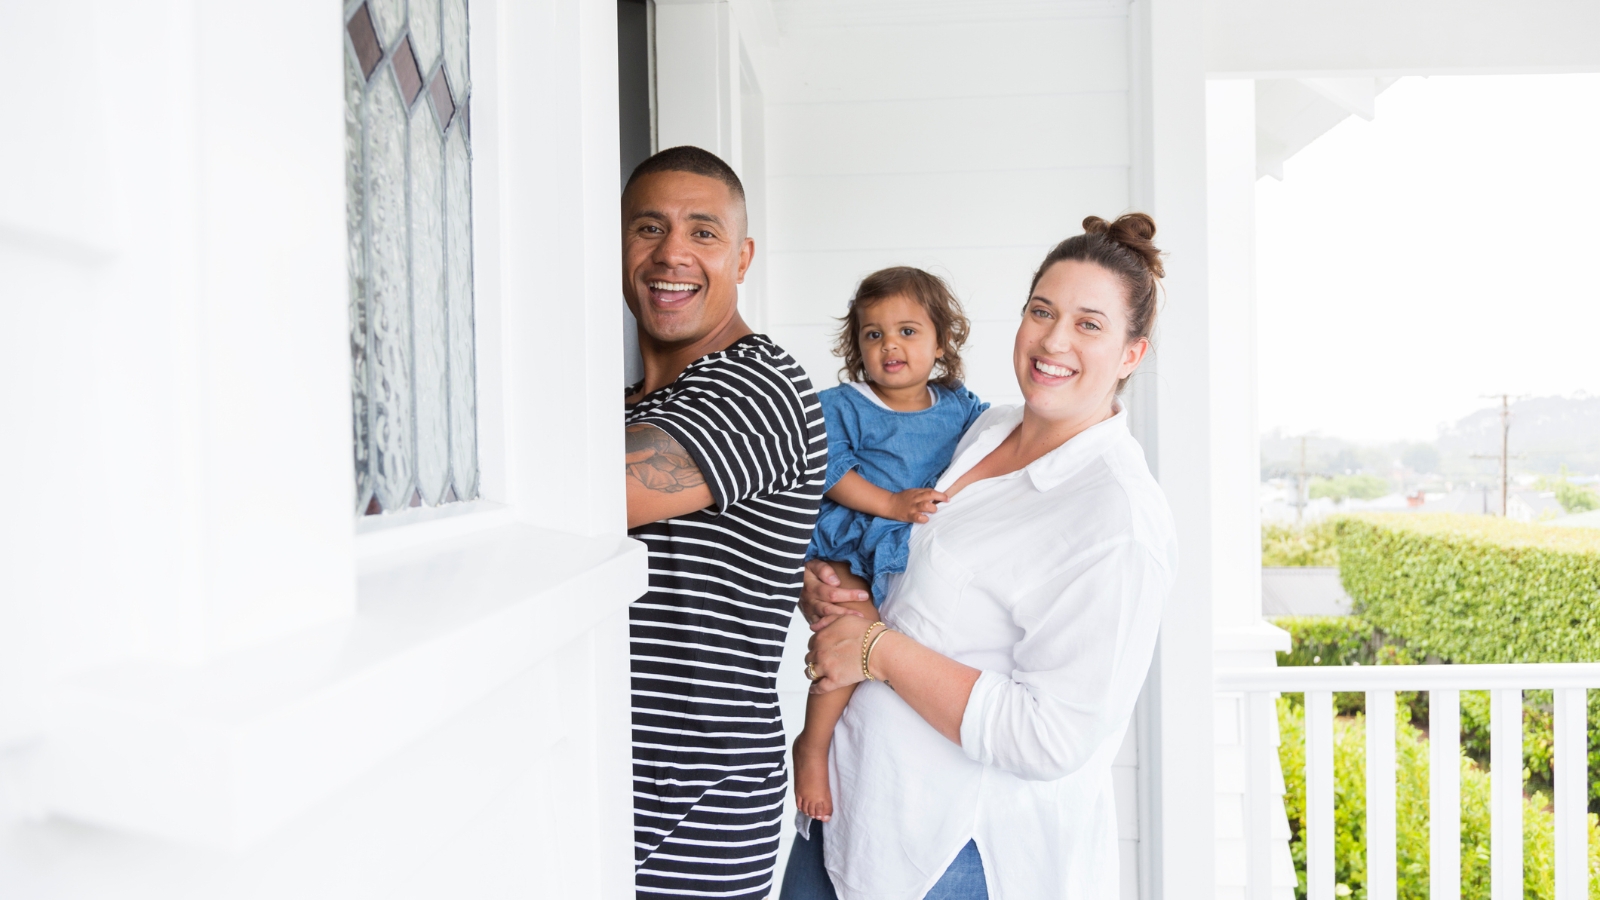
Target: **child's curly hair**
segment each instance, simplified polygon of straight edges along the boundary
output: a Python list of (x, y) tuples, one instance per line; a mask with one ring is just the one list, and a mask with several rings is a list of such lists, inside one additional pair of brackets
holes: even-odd
[(937, 342), (944, 354), (937, 359), (929, 380), (949, 388), (959, 387), (964, 377), (963, 366), (959, 352), (969, 335), (970, 325), (957, 298), (943, 279), (916, 267), (898, 266), (876, 271), (862, 280), (850, 302), (846, 315), (839, 319), (841, 326), (835, 337), (834, 353), (844, 360), (839, 374), (850, 381), (866, 381), (867, 375), (859, 343), (862, 313), (878, 302), (898, 295), (908, 297), (924, 309), (935, 328)]

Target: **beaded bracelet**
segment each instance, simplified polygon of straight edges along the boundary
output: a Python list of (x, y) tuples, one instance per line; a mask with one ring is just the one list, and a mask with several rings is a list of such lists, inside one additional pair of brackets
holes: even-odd
[(888, 629), (881, 621), (872, 623), (864, 635), (862, 641), (861, 664), (864, 680), (874, 680), (868, 669), (867, 661), (870, 646), (869, 642), (877, 629), (881, 628)]

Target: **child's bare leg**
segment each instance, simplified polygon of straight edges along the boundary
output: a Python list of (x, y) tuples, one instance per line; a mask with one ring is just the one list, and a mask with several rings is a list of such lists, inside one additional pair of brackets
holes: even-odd
[[(797, 807), (815, 820), (828, 821), (832, 813), (831, 792), (828, 775), (828, 754), (834, 729), (856, 687), (852, 685), (824, 694), (808, 696), (804, 729), (794, 743), (795, 791)], [(841, 586), (849, 589), (868, 590), (870, 586), (841, 563), (835, 563), (834, 567), (841, 580)], [(870, 621), (880, 621), (876, 609), (868, 602), (851, 602), (843, 605), (863, 615)]]

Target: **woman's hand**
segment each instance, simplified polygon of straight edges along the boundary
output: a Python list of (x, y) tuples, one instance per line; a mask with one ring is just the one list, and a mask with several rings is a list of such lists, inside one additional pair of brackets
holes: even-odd
[(937, 504), (949, 500), (946, 494), (931, 488), (918, 488), (892, 493), (889, 506), (890, 515), (885, 517), (900, 521), (919, 524), (928, 522), (928, 516), (937, 511)]
[(840, 604), (854, 602), (870, 602), (870, 591), (845, 588), (831, 565), (824, 560), (812, 560), (806, 564), (803, 577), (803, 586), (799, 602), (800, 611), (814, 631), (819, 631), (839, 616), (859, 616), (859, 614)]
[(861, 663), (863, 637), (875, 623), (854, 615), (838, 615), (814, 634), (809, 643), (809, 650), (806, 656), (808, 671), (819, 676), (810, 689), (811, 694), (821, 694), (864, 681)]

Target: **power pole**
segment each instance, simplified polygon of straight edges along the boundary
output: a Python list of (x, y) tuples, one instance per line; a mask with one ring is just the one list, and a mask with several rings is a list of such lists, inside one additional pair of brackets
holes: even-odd
[(1511, 419), (1509, 407), (1509, 394), (1485, 395), (1489, 398), (1497, 397), (1503, 402), (1500, 414), (1501, 424), (1501, 446), (1499, 456), (1487, 455), (1472, 455), (1472, 459), (1494, 459), (1498, 461), (1500, 481), (1500, 515), (1506, 518), (1508, 509), (1509, 463), (1510, 458), (1508, 438)]
[(1300, 439), (1299, 468), (1297, 476), (1297, 491), (1295, 500), (1296, 516), (1297, 527), (1303, 524), (1303, 510), (1307, 503), (1306, 493), (1307, 477), (1306, 452), (1307, 438), (1303, 435)]

